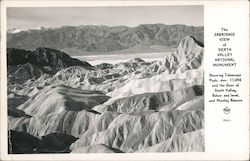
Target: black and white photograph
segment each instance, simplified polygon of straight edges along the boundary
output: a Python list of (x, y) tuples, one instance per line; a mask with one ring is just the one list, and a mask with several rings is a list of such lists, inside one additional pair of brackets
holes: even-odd
[(204, 48), (204, 5), (158, 5), (154, 6), (97, 6), (63, 7), (7, 7), (6, 42), (8, 127), (8, 154), (83, 153), (156, 153), (191, 152), (205, 152), (204, 132), (205, 128), (204, 111), (204, 72), (203, 68)]

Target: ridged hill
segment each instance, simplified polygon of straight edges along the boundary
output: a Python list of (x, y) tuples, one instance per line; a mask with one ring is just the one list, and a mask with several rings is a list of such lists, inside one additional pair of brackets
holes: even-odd
[(84, 66), (87, 68), (89, 68), (92, 66), (86, 62), (79, 61), (78, 59), (72, 58), (70, 56), (63, 52), (58, 50), (47, 48), (40, 47), (38, 48), (37, 48), (33, 51), (29, 51), (18, 49), (12, 48), (8, 48), (7, 51), (7, 64), (13, 66), (23, 64), (30, 63), (37, 66), (49, 66), (53, 67), (58, 70), (71, 66), (75, 65)]
[(165, 92), (147, 93), (140, 94), (111, 101), (108, 101), (101, 105), (97, 106), (96, 105), (93, 109), (98, 112), (113, 111), (121, 113), (141, 113), (147, 111), (158, 111), (163, 108), (165, 107), (165, 110), (168, 110), (175, 106), (182, 104), (185, 101), (191, 100), (195, 98), (197, 96), (202, 96), (203, 94), (203, 86), (192, 86), (181, 90), (169, 91)]
[[(134, 152), (140, 149), (143, 149), (147, 147), (153, 146), (166, 140), (177, 135), (190, 132), (204, 128), (204, 116), (203, 111), (199, 110), (195, 111), (178, 111), (162, 112), (158, 112), (139, 114), (131, 115), (125, 114), (121, 114), (110, 123), (107, 129), (95, 133), (91, 135), (84, 135), (78, 140), (70, 146), (71, 149), (76, 150), (83, 148), (87, 146), (102, 144), (118, 149), (125, 152)], [(202, 147), (201, 145), (200, 150), (201, 152)]]
[(49, 28), (45, 30), (32, 30), (24, 31), (16, 33), (8, 33), (7, 38), (7, 44), (8, 48), (18, 48), (23, 49), (32, 50), (38, 47), (45, 47), (57, 49), (78, 49), (83, 51), (94, 52), (106, 52), (117, 51), (125, 49), (129, 49), (134, 47), (141, 48), (153, 46), (165, 46), (171, 49), (176, 48), (179, 42), (187, 35), (191, 35), (197, 38), (201, 42), (203, 42), (203, 37), (204, 31), (203, 27), (197, 27), (181, 25), (148, 24), (142, 24), (136, 27), (116, 26), (110, 27), (102, 25), (98, 26), (85, 25), (79, 26), (64, 26), (57, 28)]
[(29, 153), (27, 154), (34, 153), (61, 153), (70, 152), (69, 147), (71, 143), (77, 140), (75, 137), (69, 135), (52, 133), (41, 138), (37, 138), (25, 132), (19, 132), (11, 130), (10, 129), (9, 133), (12, 145), (11, 143), (9, 146), (9, 152), (17, 154), (24, 154)]
[(136, 152), (190, 152), (188, 151), (200, 152), (205, 150), (204, 143), (204, 129), (200, 130), (198, 130), (191, 132), (186, 133), (173, 136), (173, 137), (168, 139), (165, 141), (149, 147), (143, 148)]
[(196, 40), (194, 37), (190, 36), (186, 36), (180, 42), (176, 50), (170, 54), (169, 54), (161, 61), (155, 64), (158, 65), (158, 72), (166, 71), (170, 74), (176, 73), (181, 73), (187, 70), (199, 68), (202, 64), (204, 52), (204, 45)]
[(27, 114), (33, 116), (38, 115), (47, 115), (57, 113), (55, 114), (60, 113), (64, 111), (80, 111), (84, 109), (89, 110), (96, 105), (101, 104), (111, 98), (98, 91), (84, 91), (61, 85), (59, 86), (51, 86), (41, 91), (39, 95), (31, 98), (23, 104), (22, 105), (18, 107), (18, 109), (23, 111)]
[(27, 80), (33, 78), (38, 78), (44, 74), (48, 74), (52, 75), (56, 73), (58, 71), (65, 68), (78, 65), (87, 69), (92, 69), (95, 67), (92, 67), (89, 63), (78, 60), (79, 59), (71, 58), (70, 56), (63, 52), (58, 50), (47, 48), (38, 48), (33, 51), (28, 51), (20, 49), (8, 48), (7, 50), (8, 80), (11, 81), (22, 83)]

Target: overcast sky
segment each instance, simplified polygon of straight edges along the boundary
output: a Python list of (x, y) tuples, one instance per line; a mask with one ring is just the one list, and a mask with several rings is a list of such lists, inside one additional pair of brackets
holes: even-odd
[(7, 8), (7, 29), (13, 28), (28, 29), (43, 27), (59, 27), (65, 25), (73, 26), (84, 25), (104, 25), (111, 26), (124, 25), (133, 27), (142, 24), (151, 24), (155, 23), (172, 24), (183, 24), (191, 26), (203, 26), (204, 15), (203, 6), (151, 6), (147, 7), (66, 7), (62, 8), (48, 7), (19, 8), (15, 7)]

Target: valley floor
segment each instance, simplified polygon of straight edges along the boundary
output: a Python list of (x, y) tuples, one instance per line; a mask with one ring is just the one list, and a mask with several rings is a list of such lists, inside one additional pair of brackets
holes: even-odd
[(111, 54), (105, 55), (97, 55), (79, 56), (73, 56), (73, 57), (83, 61), (87, 61), (88, 62), (92, 65), (96, 65), (104, 63), (116, 64), (129, 61), (130, 60), (136, 58), (140, 58), (148, 62), (152, 61), (159, 60), (163, 59), (167, 54), (171, 54), (169, 53), (163, 52), (161, 53), (145, 53), (121, 54), (115, 54), (109, 55)]

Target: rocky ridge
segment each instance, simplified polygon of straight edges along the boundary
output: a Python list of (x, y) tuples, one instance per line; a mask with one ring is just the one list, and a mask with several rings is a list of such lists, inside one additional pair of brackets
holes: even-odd
[(63, 50), (68, 53), (73, 54), (77, 53), (81, 55), (84, 54), (88, 54), (92, 52), (115, 52), (115, 53), (124, 51), (128, 53), (137, 52), (143, 52), (152, 51), (150, 52), (164, 51), (176, 48), (181, 40), (187, 35), (193, 35), (199, 42), (203, 42), (203, 27), (199, 27), (180, 25), (149, 24), (142, 24), (136, 27), (118, 26), (111, 26), (111, 27), (102, 25), (98, 26), (87, 25), (77, 26), (64, 26), (57, 28), (52, 28), (42, 29), (23, 31), (16, 33), (7, 33), (7, 48), (16, 48), (29, 50), (33, 50), (39, 47), (53, 48), (54, 49)]

